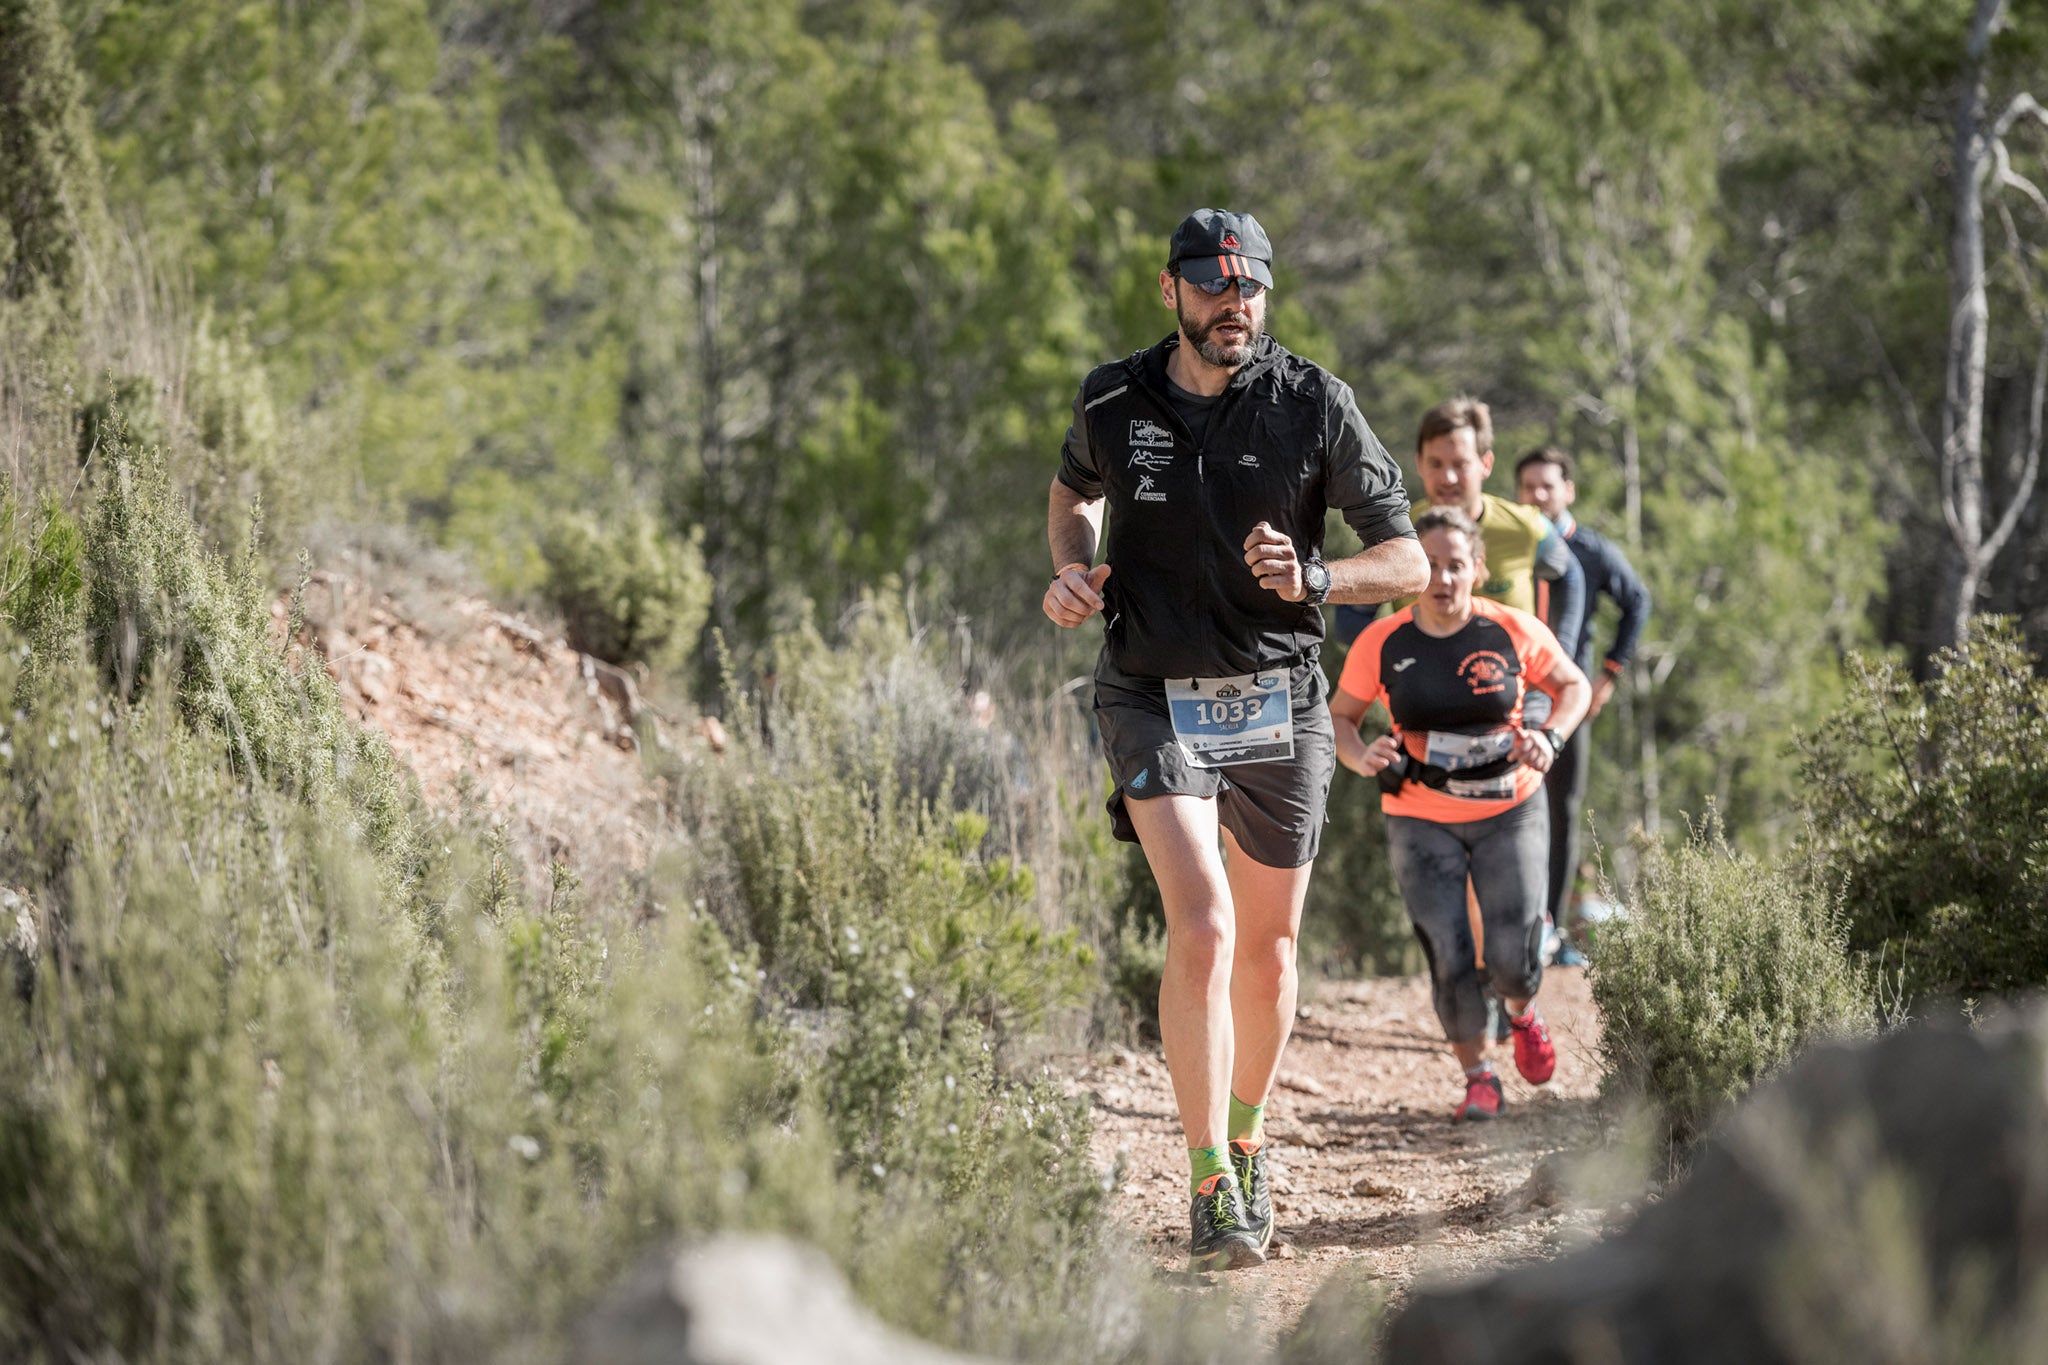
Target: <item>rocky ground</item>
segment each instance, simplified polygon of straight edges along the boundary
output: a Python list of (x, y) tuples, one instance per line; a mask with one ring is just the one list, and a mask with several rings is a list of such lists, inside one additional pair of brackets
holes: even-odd
[(1462, 1090), (1420, 977), (1327, 983), (1302, 1012), (1267, 1119), (1273, 1150), (1278, 1232), (1269, 1264), (1225, 1276), (1185, 1276), (1188, 1230), (1186, 1156), (1163, 1060), (1157, 1050), (1120, 1050), (1081, 1069), (1076, 1084), (1093, 1098), (1097, 1160), (1125, 1163), (1117, 1213), (1145, 1239), (1163, 1276), (1196, 1292), (1230, 1292), (1274, 1335), (1293, 1322), (1324, 1279), (1339, 1271), (1363, 1271), (1402, 1297), (1409, 1286), (1557, 1253), (1594, 1237), (1627, 1203), (1590, 1196), (1597, 1182), (1582, 1167), (1602, 1141), (1602, 1121), (1596, 1110), (1598, 1020), (1580, 969), (1551, 969), (1539, 1001), (1560, 1052), (1557, 1076), (1541, 1091), (1524, 1084), (1500, 1055), (1508, 1108), (1491, 1124), (1454, 1124), (1448, 1116)]
[[(637, 745), (661, 726), (630, 675), (576, 651), (556, 633), (495, 609), (480, 597), (455, 592), (431, 594), (431, 603), (405, 602), (379, 591), (374, 579), (337, 572), (315, 573), (303, 596), (308, 638), (324, 657), (352, 714), (385, 737), (414, 771), (429, 802), (451, 811), (466, 803), (491, 815), (539, 876), (556, 859), (594, 870), (643, 867), (664, 794), (646, 780)], [(669, 737), (709, 756), (701, 735)]]

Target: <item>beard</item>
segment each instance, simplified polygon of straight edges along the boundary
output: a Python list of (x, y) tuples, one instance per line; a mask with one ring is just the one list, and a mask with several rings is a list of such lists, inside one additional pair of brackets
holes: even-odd
[[(1204, 326), (1192, 318), (1176, 289), (1176, 311), (1181, 331), (1206, 363), (1219, 368), (1233, 369), (1247, 363), (1264, 331), (1251, 306), (1244, 306), (1239, 313), (1222, 312)], [(1240, 342), (1229, 344), (1216, 340), (1213, 334), (1224, 323), (1235, 323), (1243, 327), (1245, 335)]]

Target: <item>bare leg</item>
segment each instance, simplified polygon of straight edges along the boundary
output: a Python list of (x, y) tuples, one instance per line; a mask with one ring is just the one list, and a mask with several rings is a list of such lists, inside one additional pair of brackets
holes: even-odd
[(1167, 953), (1159, 1001), (1162, 1044), (1189, 1148), (1217, 1147), (1224, 1143), (1233, 1033), (1230, 982), (1234, 938), (1231, 890), (1217, 843), (1218, 824), (1215, 801), (1181, 794), (1127, 801), (1126, 808), (1161, 893), (1167, 925)]
[(1228, 853), (1225, 866), (1234, 907), (1236, 935), (1230, 989), (1235, 1048), (1231, 1074), (1231, 1093), (1247, 1104), (1262, 1104), (1272, 1088), (1295, 1015), (1298, 991), (1297, 938), (1311, 866), (1276, 868), (1258, 862), (1242, 851), (1227, 830), (1223, 832)]

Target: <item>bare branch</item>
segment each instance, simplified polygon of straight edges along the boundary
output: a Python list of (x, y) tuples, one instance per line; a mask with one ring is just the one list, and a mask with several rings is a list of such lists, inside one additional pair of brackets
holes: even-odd
[(2029, 92), (2022, 92), (2011, 101), (1994, 122), (1988, 136), (1994, 142), (2001, 140), (2017, 122), (2025, 117), (2048, 127), (2048, 110), (2038, 103)]
[(2048, 329), (2044, 329), (2038, 351), (2031, 392), (2025, 461), (2020, 481), (1994, 531), (1984, 541), (1981, 560), (1988, 566), (2013, 535), (2021, 514), (2030, 501), (2039, 470), (2043, 431), (2044, 395), (2048, 395)]
[(1989, 145), (1993, 161), (1993, 183), (1998, 186), (2014, 188), (2024, 194), (2044, 216), (2048, 216), (2048, 197), (2028, 178), (2012, 169), (2009, 152), (2003, 139), (1991, 138)]

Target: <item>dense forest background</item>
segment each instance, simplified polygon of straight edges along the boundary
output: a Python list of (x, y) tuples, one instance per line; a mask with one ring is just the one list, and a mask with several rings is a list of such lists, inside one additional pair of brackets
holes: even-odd
[[(746, 675), (799, 623), (832, 628), (865, 592), (902, 592), (919, 620), (972, 631), (977, 678), (1008, 699), (1040, 697), (1086, 668), (1093, 640), (1054, 637), (1037, 612), (1044, 493), (1080, 374), (1167, 331), (1151, 282), (1173, 223), (1201, 203), (1255, 211), (1278, 244), (1271, 331), (1348, 379), (1385, 442), (1405, 459), (1421, 409), (1457, 391), (1494, 403), (1504, 492), (1515, 454), (1549, 440), (1579, 454), (1582, 518), (1618, 539), (1651, 582), (1658, 608), (1629, 684), (1599, 727), (1593, 810), (1609, 834), (1672, 828), (1713, 801), (1737, 837), (1775, 842), (1787, 831), (1791, 735), (1838, 702), (1844, 648), (1894, 645), (1916, 662), (1950, 638), (1940, 598), (1955, 569), (1937, 450), (1947, 369), (1956, 112), (1973, 24), (1964, 0), (1804, 4), (1431, 0), (1403, 4), (948, 0), (361, 0), (353, 4), (64, 1), (52, 62), (75, 65), (80, 131), (15, 159), (8, 213), (20, 224), (39, 174), (104, 245), (70, 263), (11, 252), (9, 293), (53, 271), (83, 309), (148, 325), (87, 325), (76, 365), (48, 362), (39, 382), (77, 387), (78, 411), (201, 428), (219, 466), (195, 495), (231, 542), (260, 494), (281, 565), (313, 523), (400, 518), (468, 554), (502, 595), (544, 594), (565, 521), (682, 546), (708, 570), (709, 614), (679, 676), (715, 706), (719, 631)], [(1993, 520), (2020, 485), (2040, 314), (2033, 281), (2045, 219), (2023, 176), (2043, 134), (2022, 122), (1987, 190), (1986, 486)], [(1974, 601), (2048, 632), (2048, 530), (2030, 498)], [(2024, 12), (1989, 43), (1991, 109), (2038, 77), (2042, 26)], [(78, 477), (14, 449), (17, 482), (63, 490)], [(181, 385), (139, 383), (145, 347), (170, 351)]]

